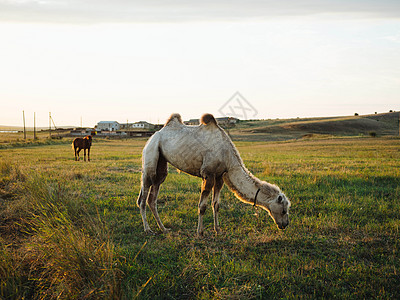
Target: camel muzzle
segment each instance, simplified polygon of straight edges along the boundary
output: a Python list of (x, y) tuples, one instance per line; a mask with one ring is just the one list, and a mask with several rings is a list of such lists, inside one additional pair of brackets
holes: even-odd
[(289, 225), (289, 221), (288, 221), (284, 223), (278, 223), (277, 225), (279, 229), (283, 230)]

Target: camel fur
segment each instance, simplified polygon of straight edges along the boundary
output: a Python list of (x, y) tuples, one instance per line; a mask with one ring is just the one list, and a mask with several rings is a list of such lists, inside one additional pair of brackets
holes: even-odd
[(173, 114), (161, 130), (155, 133), (148, 141), (143, 150), (142, 161), (142, 171), (141, 190), (137, 200), (146, 233), (152, 233), (146, 218), (146, 202), (150, 208), (160, 229), (164, 232), (168, 231), (160, 220), (157, 209), (157, 198), (160, 186), (164, 181), (168, 173), (167, 163), (186, 173), (203, 179), (198, 210), (199, 214), (197, 231), (198, 235), (203, 235), (203, 216), (206, 210), (208, 196), (213, 190), (212, 204), (214, 223), (214, 229), (218, 234), (220, 230), (218, 218), (220, 192), (224, 182), (242, 202), (254, 205), (262, 208), (268, 212), (280, 230), (287, 227), (289, 223), (289, 212), (290, 202), (277, 186), (260, 180), (254, 176), (246, 169), (236, 148), (226, 133), (217, 123), (214, 117), (210, 114), (202, 115), (200, 126), (184, 126), (180, 114)]

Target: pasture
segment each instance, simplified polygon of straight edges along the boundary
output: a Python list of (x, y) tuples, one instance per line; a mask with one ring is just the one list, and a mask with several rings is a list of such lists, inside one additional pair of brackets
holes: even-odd
[[(240, 202), (225, 186), (222, 191), (220, 215), (221, 235), (214, 234), (211, 205), (207, 210), (204, 220), (205, 230), (203, 239), (196, 236), (197, 206), (200, 195), (200, 179), (178, 172), (172, 166), (159, 194), (159, 213), (164, 224), (173, 230), (167, 234), (145, 235), (136, 201), (140, 186), (141, 152), (146, 140), (93, 140), (90, 162), (75, 162), (70, 143), (64, 142), (21, 147), (17, 144), (0, 151), (0, 298), (15, 299), (25, 298), (152, 299), (245, 299), (375, 298), (386, 299), (400, 298), (400, 248), (399, 239), (400, 213), (400, 138), (334, 138), (283, 142), (235, 142), (247, 168), (258, 178), (278, 185), (291, 200), (290, 226), (281, 232), (264, 210), (256, 212), (252, 206)], [(150, 213), (149, 222), (153, 230), (158, 227)]]

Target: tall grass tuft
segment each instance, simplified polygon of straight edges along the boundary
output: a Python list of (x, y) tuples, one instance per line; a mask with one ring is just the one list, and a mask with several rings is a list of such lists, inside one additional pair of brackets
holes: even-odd
[(21, 269), (22, 265), (21, 260), (15, 252), (0, 238), (0, 298), (3, 299), (3, 297), (9, 299), (19, 299), (23, 298), (24, 294), (24, 290), (23, 284), (24, 282), (23, 273)]
[(1, 161), (0, 164), (0, 188), (4, 191), (5, 187), (9, 192), (10, 190), (10, 184), (13, 184), (19, 181), (23, 181), (25, 180), (25, 176), (20, 169), (14, 164), (10, 161)]
[[(12, 207), (18, 203), (25, 202), (24, 206), (18, 204), (18, 217), (0, 215), (0, 230), (1, 236), (0, 243), (0, 297), (15, 299), (27, 297), (32, 298), (101, 299), (120, 299), (120, 280), (122, 274), (115, 247), (109, 237), (109, 231), (96, 211), (87, 207), (82, 199), (76, 199), (59, 180), (49, 180), (38, 174), (25, 175), (23, 183), (19, 179), (23, 177), (9, 174), (20, 174), (11, 165), (2, 163), (0, 171), (2, 185), (5, 189), (5, 182), (19, 187), (14, 191), (13, 199), (20, 198), (19, 201), (7, 201), (7, 211), (17, 213)], [(10, 226), (18, 226), (17, 232), (10, 232)], [(22, 239), (21, 233), (25, 234)]]
[(70, 224), (59, 224), (56, 226), (50, 222), (41, 224), (37, 235), (33, 241), (27, 245), (26, 250), (28, 254), (28, 259), (30, 263), (30, 280), (34, 281), (38, 297), (51, 298), (58, 298), (62, 297), (73, 298), (91, 298), (96, 299), (104, 297), (105, 298), (118, 299), (120, 295), (119, 284), (121, 272), (117, 269), (118, 263), (115, 256), (115, 250), (113, 244), (109, 241), (103, 241), (95, 240), (86, 234), (81, 230), (76, 228)]
[(23, 298), (26, 294), (26, 279), (23, 268), (23, 255), (15, 249), (19, 243), (19, 238), (25, 230), (23, 227), (26, 222), (26, 211), (24, 201), (17, 197), (21, 183), (25, 182), (26, 177), (17, 166), (10, 161), (4, 160), (0, 162), (0, 298), (15, 299)]

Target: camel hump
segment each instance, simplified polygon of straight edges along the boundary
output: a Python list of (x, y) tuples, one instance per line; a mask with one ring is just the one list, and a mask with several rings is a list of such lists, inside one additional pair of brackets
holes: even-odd
[(166, 125), (167, 125), (171, 122), (175, 120), (176, 120), (180, 123), (183, 124), (182, 119), (180, 114), (176, 113), (175, 113), (171, 115), (165, 124)]
[(212, 114), (204, 114), (201, 118), (200, 123), (204, 125), (206, 125), (210, 123), (212, 123), (216, 125), (217, 125), (217, 121), (216, 120)]

